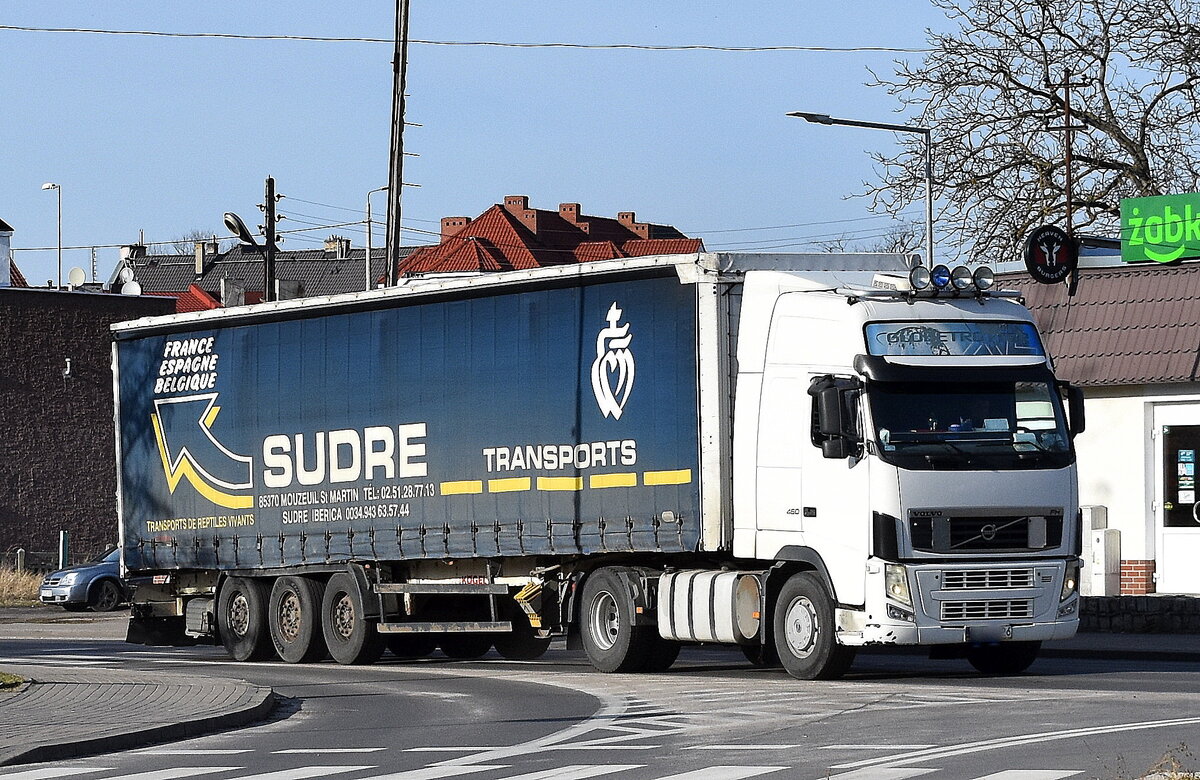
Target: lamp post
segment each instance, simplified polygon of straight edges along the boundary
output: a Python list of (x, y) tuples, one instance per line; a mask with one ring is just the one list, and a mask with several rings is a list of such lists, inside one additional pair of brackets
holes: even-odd
[(933, 237), (933, 188), (931, 128), (926, 127), (837, 118), (833, 118), (828, 115), (796, 111), (786, 115), (801, 118), (810, 123), (856, 127), (885, 130), (895, 132), (905, 132), (922, 134), (924, 138), (926, 222), (926, 248), (927, 254), (926, 263), (928, 267), (933, 267), (934, 242)]
[[(375, 193), (389, 190), (389, 186), (384, 186), (368, 191), (366, 198), (366, 208), (365, 212), (366, 232), (365, 284), (365, 290), (369, 291), (372, 287), (372, 261), (373, 247), (372, 224), (372, 212), (370, 196)], [(389, 277), (391, 273), (389, 270)]]
[(57, 288), (62, 289), (62, 198), (61, 194), (62, 190), (60, 184), (48, 182), (42, 185), (41, 190), (55, 190), (57, 193)]

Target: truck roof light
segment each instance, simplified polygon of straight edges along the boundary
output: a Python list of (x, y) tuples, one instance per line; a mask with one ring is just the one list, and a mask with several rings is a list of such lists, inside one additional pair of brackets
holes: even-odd
[(971, 287), (973, 283), (973, 278), (970, 270), (965, 266), (957, 266), (951, 273), (951, 283), (955, 290), (964, 291)]
[(990, 289), (994, 283), (994, 275), (993, 270), (985, 266), (981, 266), (974, 271), (973, 280), (975, 286), (978, 290), (983, 291)]
[(919, 291), (924, 290), (930, 286), (930, 274), (929, 269), (924, 266), (914, 266), (909, 273), (909, 281), (911, 286), (914, 291)]
[(951, 276), (950, 269), (944, 265), (937, 265), (930, 271), (931, 283), (936, 290), (941, 290), (947, 287), (950, 282)]

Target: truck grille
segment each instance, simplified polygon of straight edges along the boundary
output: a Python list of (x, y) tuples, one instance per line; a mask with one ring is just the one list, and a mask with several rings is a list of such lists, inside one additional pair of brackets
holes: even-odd
[(1017, 551), (1040, 550), (1057, 547), (1062, 543), (1063, 520), (1060, 515), (950, 516), (924, 511), (910, 513), (909, 528), (914, 549), (929, 552), (948, 553), (986, 551)]
[(1032, 618), (1032, 600), (1020, 600), (958, 601), (946, 601), (941, 603), (941, 619), (951, 621)]
[(1031, 588), (1034, 584), (1034, 574), (1032, 569), (990, 569), (968, 570), (951, 570), (943, 572), (941, 587), (947, 590), (983, 590)]

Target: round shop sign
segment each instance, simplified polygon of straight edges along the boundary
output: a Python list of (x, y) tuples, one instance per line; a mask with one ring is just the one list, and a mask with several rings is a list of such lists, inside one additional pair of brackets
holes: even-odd
[(1055, 284), (1066, 280), (1076, 268), (1078, 260), (1078, 247), (1073, 238), (1062, 228), (1051, 225), (1044, 225), (1033, 230), (1026, 239), (1024, 247), (1024, 261), (1028, 272), (1035, 281), (1045, 284)]

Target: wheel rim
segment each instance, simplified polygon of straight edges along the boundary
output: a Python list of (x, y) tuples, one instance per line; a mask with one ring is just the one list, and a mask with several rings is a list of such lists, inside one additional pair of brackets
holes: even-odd
[(597, 646), (602, 650), (609, 650), (615, 645), (621, 628), (621, 620), (616, 600), (611, 593), (605, 591), (598, 594), (592, 601), (590, 612), (590, 632)]
[(108, 611), (114, 608), (118, 602), (119, 597), (114, 586), (109, 583), (103, 583), (97, 605), (101, 611)]
[(812, 653), (818, 635), (820, 630), (820, 626), (815, 609), (811, 601), (805, 597), (798, 597), (789, 604), (785, 614), (784, 636), (789, 649), (796, 657), (806, 657)]
[(278, 613), (278, 625), (279, 631), (283, 638), (290, 642), (296, 641), (300, 636), (302, 611), (299, 596), (293, 591), (288, 591), (280, 601)]
[(228, 619), (229, 628), (234, 634), (240, 637), (245, 636), (249, 629), (249, 604), (244, 594), (239, 592), (235, 594), (230, 603)]
[(334, 603), (331, 617), (334, 630), (339, 637), (344, 640), (350, 639), (354, 633), (356, 618), (354, 604), (349, 594), (342, 594)]

